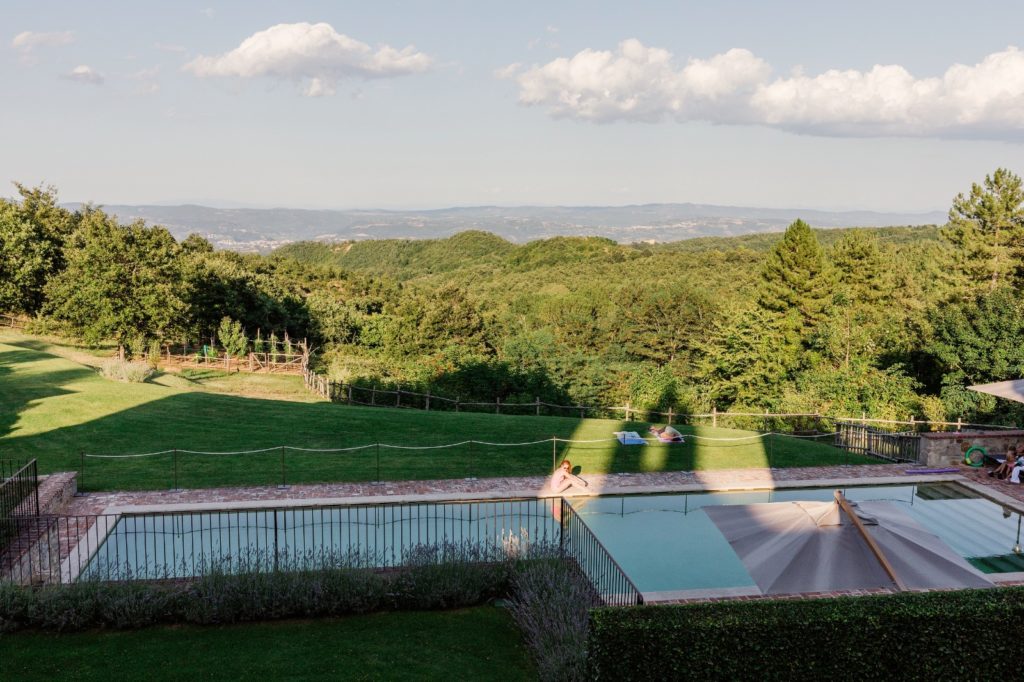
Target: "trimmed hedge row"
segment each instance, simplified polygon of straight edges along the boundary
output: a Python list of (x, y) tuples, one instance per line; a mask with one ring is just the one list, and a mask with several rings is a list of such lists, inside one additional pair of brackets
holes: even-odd
[(1019, 633), (1024, 620), (1024, 588), (996, 589), (819, 599), (713, 603), (686, 605), (596, 609), (592, 611), (588, 650), (592, 677), (607, 680), (771, 680), (1020, 679), (1024, 666), (1020, 651), (1004, 644), (1007, 633)]

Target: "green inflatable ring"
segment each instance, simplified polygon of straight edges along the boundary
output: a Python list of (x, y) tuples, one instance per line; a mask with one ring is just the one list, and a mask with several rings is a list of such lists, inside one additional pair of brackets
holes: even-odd
[[(983, 466), (985, 457), (987, 456), (987, 451), (982, 446), (972, 446), (964, 453), (964, 463), (974, 467), (979, 467)], [(971, 453), (979, 453), (980, 456), (975, 460)]]

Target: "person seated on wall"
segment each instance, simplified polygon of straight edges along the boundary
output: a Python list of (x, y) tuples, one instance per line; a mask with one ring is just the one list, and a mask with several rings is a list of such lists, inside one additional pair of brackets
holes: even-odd
[(565, 491), (574, 486), (583, 487), (587, 487), (588, 483), (581, 478), (572, 474), (572, 464), (568, 459), (562, 461), (559, 467), (552, 475), (550, 481), (550, 488), (553, 492), (560, 493)]
[(1017, 451), (1016, 463), (1011, 470), (1007, 481), (1012, 484), (1021, 484), (1020, 476), (1022, 471), (1024, 471), (1024, 446), (1018, 446)]
[(1017, 463), (1018, 458), (1017, 453), (1021, 446), (1010, 445), (1007, 450), (1004, 461), (995, 468), (989, 475), (1002, 480), (1007, 478), (1011, 475), (1013, 470)]
[(659, 441), (666, 443), (680, 443), (684, 442), (683, 435), (669, 424), (663, 427), (650, 426), (649, 432), (656, 436)]

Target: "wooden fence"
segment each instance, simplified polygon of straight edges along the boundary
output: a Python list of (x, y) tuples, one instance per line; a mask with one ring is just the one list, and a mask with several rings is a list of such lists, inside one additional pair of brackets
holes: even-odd
[(921, 434), (911, 431), (893, 432), (879, 427), (850, 421), (837, 421), (835, 427), (835, 446), (851, 452), (880, 458), (897, 462), (919, 462), (920, 454)]
[(23, 330), (28, 322), (28, 318), (13, 315), (0, 313), (0, 328), (11, 328), (17, 330)]
[[(875, 445), (873, 455), (889, 459), (908, 459), (915, 462), (918, 455), (917, 446), (906, 444), (898, 447), (881, 443), (897, 429), (908, 426), (911, 432), (919, 428), (930, 430), (960, 430), (966, 427), (1017, 428), (1011, 425), (983, 425), (967, 423), (961, 419), (954, 422), (919, 420), (912, 416), (905, 420), (872, 419), (863, 414), (859, 417), (838, 417), (816, 413), (720, 412), (715, 408), (706, 413), (690, 413), (669, 407), (664, 411), (639, 408), (628, 403), (623, 406), (560, 405), (541, 401), (539, 397), (527, 402), (511, 402), (496, 398), (493, 402), (464, 401), (431, 393), (373, 386), (369, 387), (331, 380), (326, 376), (304, 367), (303, 374), (306, 388), (324, 399), (351, 405), (463, 412), (492, 412), (496, 414), (609, 418), (627, 421), (658, 421), (670, 424), (699, 424), (767, 431), (780, 430), (811, 435), (836, 430), (841, 423), (861, 428), (876, 424), (872, 431), (880, 437), (870, 442)], [(840, 444), (838, 435), (836, 445), (852, 452), (862, 452), (868, 441), (860, 432), (850, 429), (843, 442), (849, 441), (850, 447)], [(917, 438), (916, 433), (905, 434), (909, 444)]]

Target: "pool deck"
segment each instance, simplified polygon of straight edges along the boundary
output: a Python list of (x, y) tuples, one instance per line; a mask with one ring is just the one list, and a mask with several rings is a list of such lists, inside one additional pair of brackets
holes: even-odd
[[(144, 491), (93, 492), (72, 499), (63, 513), (77, 515), (108, 513), (235, 509), (274, 506), (278, 507), (484, 499), (548, 497), (547, 479), (540, 477), (517, 477), (513, 478), (492, 478), (291, 485), (283, 488), (273, 486)], [(570, 489), (565, 496), (687, 492), (710, 490), (772, 489), (790, 487), (897, 484), (954, 480), (965, 484), (982, 494), (1018, 511), (1024, 511), (1024, 489), (989, 477), (985, 471), (962, 466), (957, 473), (935, 474), (917, 474), (914, 467), (902, 463), (777, 469), (755, 468), (689, 472), (663, 472), (583, 475), (590, 485), (584, 489)]]

